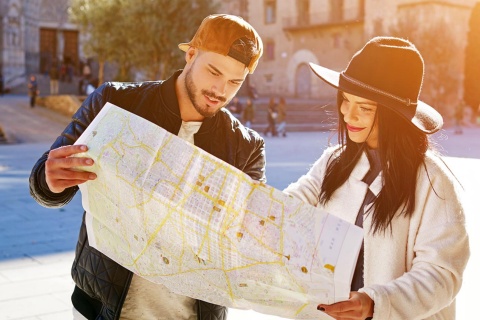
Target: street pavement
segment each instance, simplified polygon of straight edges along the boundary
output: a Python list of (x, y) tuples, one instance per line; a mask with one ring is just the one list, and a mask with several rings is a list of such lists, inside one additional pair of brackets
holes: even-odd
[[(0, 124), (14, 143), (0, 145), (0, 320), (14, 319), (29, 320), (63, 320), (72, 318), (70, 296), (74, 285), (70, 277), (70, 269), (82, 213), (80, 193), (65, 208), (49, 209), (40, 206), (29, 196), (28, 179), (32, 166), (68, 123), (69, 119), (44, 108), (29, 108), (27, 96), (17, 95), (0, 97)], [(453, 128), (447, 128), (434, 135), (434, 140), (446, 156), (446, 161), (465, 189), (467, 224), (470, 237), (471, 257), (464, 275), (464, 283), (457, 299), (457, 319), (471, 319), (476, 312), (476, 293), (480, 282), (475, 274), (480, 268), (480, 217), (479, 213), (480, 169), (480, 127), (467, 127), (462, 135), (453, 135)], [(290, 132), (286, 138), (266, 137), (268, 184), (278, 189), (283, 189), (305, 172), (331, 140), (335, 141), (336, 136), (328, 132)], [(256, 313), (250, 310), (230, 309), (229, 320), (279, 320), (283, 318)]]

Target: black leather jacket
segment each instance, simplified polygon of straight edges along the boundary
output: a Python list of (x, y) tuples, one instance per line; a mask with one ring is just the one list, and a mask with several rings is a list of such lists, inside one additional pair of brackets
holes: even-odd
[[(181, 71), (177, 71), (169, 80), (135, 83), (106, 83), (89, 96), (72, 118), (71, 122), (53, 144), (50, 149), (73, 144), (99, 112), (107, 101), (134, 113), (162, 127), (173, 134), (177, 134), (181, 125), (181, 120), (175, 88), (175, 81)], [(72, 268), (72, 276), (76, 284), (72, 297), (72, 302), (76, 309), (89, 319), (119, 319), (121, 311), (133, 274), (89, 245), (84, 221), (81, 227), (76, 250), (76, 255)], [(265, 182), (265, 158), (264, 141), (257, 133), (244, 127), (228, 112), (222, 109), (214, 117), (205, 119), (200, 129), (194, 136), (195, 145), (241, 170), (254, 179)], [(48, 188), (45, 177), (45, 162), (48, 156), (48, 150), (35, 164), (30, 177), (30, 193), (39, 204), (48, 207), (59, 207), (69, 203), (79, 188), (72, 187), (59, 194), (52, 193)], [(227, 308), (197, 300), (198, 320), (217, 320), (226, 319)]]

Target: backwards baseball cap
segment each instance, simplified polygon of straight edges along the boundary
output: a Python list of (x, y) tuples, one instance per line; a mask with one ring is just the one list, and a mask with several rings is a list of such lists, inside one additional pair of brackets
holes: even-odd
[(186, 52), (191, 47), (195, 47), (202, 50), (211, 51), (225, 56), (229, 56), (244, 64), (251, 74), (253, 73), (263, 52), (263, 44), (261, 39), (253, 27), (247, 22), (240, 17), (226, 14), (216, 14), (205, 17), (191, 41), (187, 43), (182, 43), (178, 45), (181, 50)]

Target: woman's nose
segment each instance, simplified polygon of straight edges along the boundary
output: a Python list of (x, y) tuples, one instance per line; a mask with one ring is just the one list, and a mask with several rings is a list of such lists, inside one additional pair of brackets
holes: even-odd
[(357, 114), (354, 107), (350, 106), (345, 106), (342, 111), (344, 117), (344, 121), (347, 122), (351, 121), (349, 120), (353, 120), (356, 118)]

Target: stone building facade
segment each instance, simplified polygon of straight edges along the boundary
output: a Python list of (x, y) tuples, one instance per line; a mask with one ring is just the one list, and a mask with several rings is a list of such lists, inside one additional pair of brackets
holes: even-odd
[(63, 63), (73, 66), (77, 74), (80, 63), (81, 44), (80, 46), (80, 35), (77, 26), (69, 22), (68, 8), (70, 0), (42, 0), (40, 12), (39, 35), (40, 35), (39, 44), (40, 55), (39, 72), (44, 73), (48, 72), (52, 64), (56, 63), (58, 64)]
[(38, 33), (35, 32), (36, 24), (38, 20), (38, 12), (40, 5), (40, 0), (31, 0), (27, 9), (24, 5), (24, 1), (20, 0), (5, 0), (0, 3), (0, 70), (3, 76), (5, 85), (7, 87), (13, 84), (24, 81), (23, 78), (28, 71), (36, 68), (33, 57), (38, 54), (38, 50), (33, 43), (38, 39)]
[(69, 0), (1, 0), (0, 5), (0, 70), (3, 75), (6, 88), (11, 88), (23, 84), (30, 73), (47, 73), (53, 62), (67, 62), (77, 68), (81, 55), (81, 48), (78, 30), (76, 26), (68, 22), (68, 10)]
[[(434, 25), (442, 21), (448, 25), (448, 31), (455, 35), (455, 46), (458, 53), (449, 62), (449, 66), (458, 77), (456, 90), (448, 89), (453, 92), (452, 100), (461, 99), (464, 57), (470, 13), (477, 0), (261, 0), (219, 0), (220, 11), (240, 15), (250, 22), (258, 31), (264, 41), (265, 52), (257, 70), (248, 80), (263, 95), (282, 95), (289, 97), (324, 99), (331, 98), (334, 90), (313, 75), (308, 66), (308, 62), (314, 62), (339, 71), (345, 67), (350, 58), (372, 35), (388, 35), (403, 17), (410, 16), (410, 27), (419, 29)], [(0, 68), (9, 87), (20, 81), (24, 81), (29, 73), (45, 73), (54, 62), (68, 62), (78, 71), (83, 60), (81, 41), (86, 36), (79, 33), (77, 27), (68, 21), (68, 7), (71, 0), (1, 0), (0, 5)]]
[[(385, 1), (371, 0), (250, 0), (248, 4), (248, 19), (261, 35), (265, 46), (265, 53), (251, 81), (263, 95), (283, 95), (289, 97), (331, 99), (334, 91), (315, 76), (308, 67), (308, 62), (314, 62), (338, 71), (344, 68), (353, 54), (371, 37), (377, 35), (389, 35), (402, 18), (409, 15), (411, 28), (421, 29), (440, 23), (446, 23), (450, 32), (454, 35), (456, 41), (453, 45), (457, 53), (448, 65), (458, 77), (455, 90), (451, 97), (452, 101), (461, 99), (463, 93), (462, 84), (468, 21), (476, 0), (391, 0)], [(443, 37), (441, 33), (436, 37)]]

